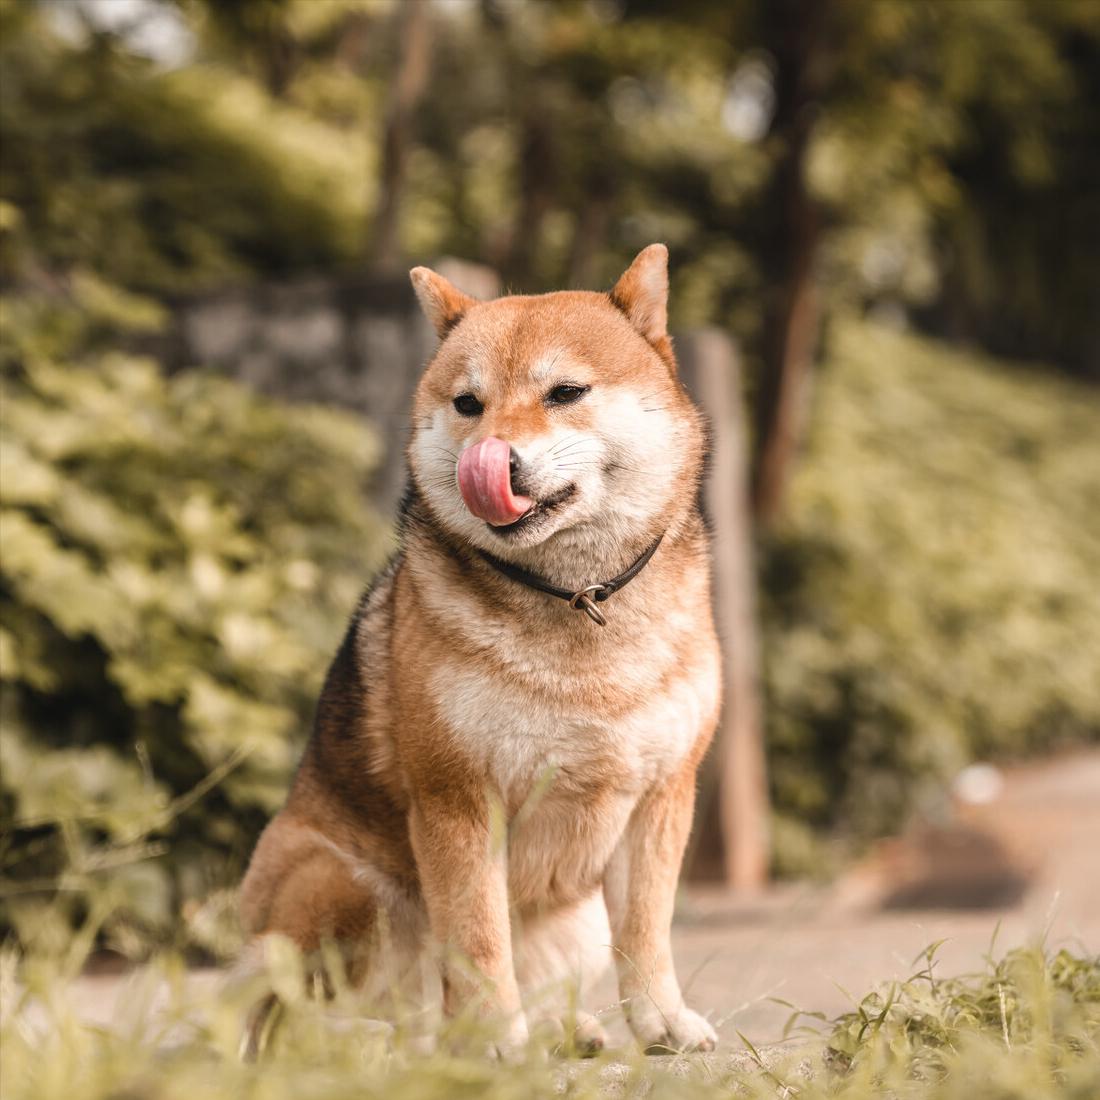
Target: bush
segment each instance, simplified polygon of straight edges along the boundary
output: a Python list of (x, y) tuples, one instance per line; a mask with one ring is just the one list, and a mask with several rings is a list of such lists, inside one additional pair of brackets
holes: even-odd
[(769, 747), (782, 870), (804, 870), (794, 852), (817, 860), (821, 852), (805, 842), (806, 828), (835, 829), (855, 841), (895, 828), (913, 806), (931, 807), (947, 776), (973, 757), (1009, 757), (1100, 736), (1100, 695), (1095, 688), (1100, 646), (1100, 481), (1096, 463), (1100, 403), (1094, 391), (863, 323), (837, 323), (816, 393), (810, 442), (793, 482), (786, 525), (764, 549), (766, 681)]
[(39, 898), (59, 884), (75, 918), (105, 871), (121, 914), (113, 931), (155, 935), (172, 929), (181, 906), (237, 873), (266, 817), (281, 804), (324, 667), (359, 591), (384, 551), (385, 529), (366, 509), (361, 493), (377, 452), (373, 438), (359, 421), (338, 411), (279, 405), (224, 379), (193, 371), (166, 379), (152, 361), (105, 349), (113, 327), (156, 324), (156, 309), (87, 277), (74, 280), (77, 303), (8, 302), (0, 347), (3, 512), (0, 527), (0, 666), (4, 680), (0, 804), (8, 923), (34, 920)]

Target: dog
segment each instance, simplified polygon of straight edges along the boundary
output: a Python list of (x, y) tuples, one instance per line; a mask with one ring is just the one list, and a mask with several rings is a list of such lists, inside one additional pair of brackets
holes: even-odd
[[(439, 953), (444, 1013), (475, 1010), (501, 1027), (498, 1054), (524, 1046), (536, 993), (558, 981), (590, 982), (613, 957), (627, 1022), (646, 1051), (711, 1050), (717, 1039), (710, 1022), (684, 1004), (669, 943), (675, 889), (692, 819), (697, 768), (716, 727), (721, 695), (719, 651), (712, 619), (707, 534), (697, 501), (706, 445), (703, 420), (681, 384), (667, 328), (668, 252), (656, 243), (641, 251), (610, 293), (570, 291), (478, 302), (424, 266), (410, 272), (414, 290), (440, 341), (416, 389), (408, 450), (409, 479), (398, 554), (360, 602), (325, 680), (313, 729), (285, 806), (262, 833), (241, 888), (241, 917), (255, 950), (274, 932), (314, 954), (326, 940), (342, 946), (354, 981)], [(586, 1053), (607, 1041), (596, 1018), (581, 1013), (573, 1037)], [(262, 1018), (255, 1016), (245, 1043), (254, 1053)], [(377, 929), (384, 925), (390, 946), (378, 948)]]

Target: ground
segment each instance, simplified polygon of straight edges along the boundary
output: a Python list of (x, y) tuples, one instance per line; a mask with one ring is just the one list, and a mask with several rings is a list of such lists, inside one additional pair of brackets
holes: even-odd
[[(736, 899), (715, 890), (687, 889), (683, 894), (674, 931), (674, 949), (689, 1002), (716, 1021), (724, 1050), (741, 1048), (738, 1031), (759, 1045), (778, 1039), (790, 1010), (770, 997), (833, 1017), (878, 983), (910, 977), (921, 964), (913, 961), (931, 942), (942, 940), (935, 967), (945, 976), (979, 968), (995, 933), (998, 953), (1046, 935), (1048, 944), (1093, 954), (1100, 950), (1100, 750), (1090, 750), (1007, 770), (1000, 794), (987, 805), (958, 807), (950, 823), (917, 827), (904, 837), (884, 842), (837, 882), (827, 886), (785, 885), (754, 898)], [(72, 994), (86, 1020), (107, 1024), (123, 1015), (133, 987), (124, 975), (95, 975), (80, 978)], [(610, 981), (598, 988), (593, 1006), (607, 1006), (613, 1034), (622, 1034), (621, 1023), (613, 1021), (614, 987)], [(193, 971), (188, 981), (197, 992), (221, 981), (215, 970)]]
[[(690, 1001), (721, 1019), (720, 1036), (736, 1046), (738, 1030), (756, 1042), (775, 1038), (790, 1010), (767, 1000), (771, 996), (832, 1016), (851, 1007), (848, 991), (857, 998), (878, 983), (912, 975), (915, 957), (932, 942), (945, 940), (937, 955), (937, 969), (945, 976), (979, 968), (996, 931), (998, 953), (1047, 933), (1048, 942), (1095, 954), (1100, 950), (1100, 751), (1092, 750), (1007, 770), (1001, 795), (987, 805), (961, 809), (949, 827), (916, 829), (906, 838), (885, 842), (835, 884), (822, 888), (787, 886), (753, 900), (731, 900), (711, 891), (686, 893), (675, 929), (674, 950)], [(978, 906), (974, 883), (996, 902)]]

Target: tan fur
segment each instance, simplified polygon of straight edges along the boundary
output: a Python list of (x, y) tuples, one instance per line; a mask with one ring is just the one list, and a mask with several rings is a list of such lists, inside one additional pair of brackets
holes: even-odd
[[(630, 1024), (645, 1048), (711, 1048), (714, 1030), (683, 1004), (668, 944), (674, 891), (692, 814), (696, 768), (713, 732), (720, 701), (718, 651), (711, 618), (706, 539), (696, 502), (703, 452), (701, 420), (678, 381), (666, 327), (667, 251), (656, 244), (643, 251), (610, 295), (574, 291), (477, 303), (425, 268), (414, 269), (413, 284), (442, 341), (417, 390), (409, 452), (411, 486), (399, 557), (361, 604), (325, 683), (315, 728), (285, 808), (264, 831), (242, 888), (242, 917), (252, 937), (282, 932), (310, 952), (326, 936), (344, 943), (364, 973), (373, 965), (361, 950), (382, 912), (413, 960), (433, 943), (444, 948), (444, 1008), (453, 1013), (472, 999), (507, 1021), (507, 1043), (521, 1043), (537, 988), (598, 965), (607, 918)], [(490, 435), (505, 439), (521, 454), (535, 500), (571, 484), (574, 495), (511, 536), (492, 529), (465, 509), (454, 471), (462, 449)], [(479, 547), (573, 590), (620, 573), (663, 531), (664, 540), (646, 568), (603, 606), (609, 623), (601, 629), (567, 604), (501, 576), (477, 555)], [(576, 404), (553, 406), (546, 393), (564, 382), (592, 387)], [(461, 417), (451, 402), (469, 391), (485, 405), (481, 416)], [(585, 1020), (585, 1040), (599, 1046), (599, 1027)]]

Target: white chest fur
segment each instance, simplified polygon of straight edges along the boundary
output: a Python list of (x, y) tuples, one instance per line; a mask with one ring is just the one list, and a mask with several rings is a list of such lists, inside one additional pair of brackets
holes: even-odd
[(655, 669), (649, 683), (662, 687), (637, 690), (637, 704), (611, 718), (600, 713), (598, 702), (580, 705), (568, 701), (568, 693), (547, 692), (542, 684), (526, 684), (523, 678), (457, 662), (439, 667), (433, 675), (431, 687), (440, 714), (467, 757), (481, 765), (497, 786), (506, 804), (515, 806), (523, 801), (533, 784), (550, 771), (563, 770), (583, 782), (585, 767), (612, 769), (619, 791), (639, 793), (672, 771), (696, 741), (704, 723), (713, 717), (718, 697), (718, 669), (714, 655), (707, 650), (690, 666), (668, 678)]
[(655, 676), (650, 682), (661, 688), (639, 689), (637, 703), (611, 717), (601, 714), (599, 705), (568, 703), (569, 692), (547, 693), (544, 683), (457, 662), (438, 668), (431, 683), (438, 707), (461, 750), (495, 786), (509, 816), (509, 881), (513, 902), (521, 907), (554, 905), (579, 899), (598, 882), (636, 803), (646, 789), (672, 773), (697, 740), (704, 724), (713, 718), (718, 698), (718, 671), (714, 654), (707, 650), (676, 676)]

